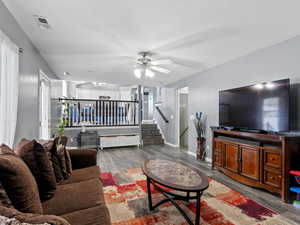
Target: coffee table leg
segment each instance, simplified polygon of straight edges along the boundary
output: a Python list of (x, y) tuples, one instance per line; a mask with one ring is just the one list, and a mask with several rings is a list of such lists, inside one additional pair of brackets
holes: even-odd
[(187, 192), (187, 197), (186, 195), (187, 199), (186, 202), (189, 202), (190, 201), (189, 197), (190, 199), (190, 192)]
[(196, 207), (196, 214), (195, 225), (199, 225), (200, 223), (200, 215), (201, 201), (201, 197), (202, 193), (201, 192), (197, 192)]
[(148, 199), (149, 207), (150, 211), (153, 210), (152, 202), (151, 189), (150, 183), (151, 185), (151, 183), (149, 178), (147, 178), (147, 185)]

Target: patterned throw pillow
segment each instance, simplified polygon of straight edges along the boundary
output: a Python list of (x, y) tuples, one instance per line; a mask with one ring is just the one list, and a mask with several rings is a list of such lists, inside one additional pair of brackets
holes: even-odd
[(41, 199), (42, 200), (47, 200), (53, 197), (54, 193), (56, 189), (56, 182), (55, 175), (46, 151), (41, 144), (35, 141), (36, 140), (30, 141), (23, 138), (15, 150), (16, 154), (21, 157), (28, 166), (29, 167), (37, 182)]

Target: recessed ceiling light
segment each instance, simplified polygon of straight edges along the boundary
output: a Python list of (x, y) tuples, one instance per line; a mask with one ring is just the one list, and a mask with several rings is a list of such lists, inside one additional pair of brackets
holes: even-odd
[(270, 82), (271, 83), (267, 83), (265, 86), (267, 87), (265, 88), (272, 89), (275, 87), (275, 84)]
[(264, 85), (262, 84), (258, 84), (254, 85), (254, 89), (255, 88), (260, 90), (264, 88)]

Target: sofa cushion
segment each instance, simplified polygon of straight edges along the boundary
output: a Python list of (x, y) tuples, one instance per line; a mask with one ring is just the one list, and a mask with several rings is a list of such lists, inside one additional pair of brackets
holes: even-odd
[(15, 208), (23, 212), (37, 213), (40, 214), (43, 212), (37, 185), (35, 180), (31, 172), (27, 166), (22, 159), (17, 156), (13, 154), (0, 154), (0, 181), (8, 196)]
[(70, 225), (64, 218), (56, 216), (50, 215), (45, 215), (26, 213), (22, 213), (14, 209), (7, 208), (3, 207), (0, 206), (0, 224), (3, 225), (7, 224), (8, 225), (32, 225), (32, 224), (36, 225), (40, 224), (41, 225)]
[(16, 154), (22, 158), (29, 167), (37, 182), (41, 199), (44, 200), (50, 199), (53, 196), (56, 189), (56, 181), (53, 169), (50, 163), (47, 152), (43, 146), (39, 143), (34, 140), (30, 141), (23, 138), (15, 150)]
[(67, 184), (80, 182), (88, 180), (98, 178), (99, 180), (100, 172), (100, 168), (97, 166), (91, 166), (93, 167), (89, 167), (81, 169), (74, 170), (72, 174), (69, 179), (63, 181), (61, 184)]
[(104, 204), (102, 185), (98, 178), (86, 181), (72, 184), (59, 185), (55, 194), (53, 198), (47, 201), (43, 202), (43, 209), (45, 214), (61, 215), (73, 212), (77, 210), (93, 207), (100, 204)]
[(70, 224), (75, 225), (109, 225), (111, 224), (109, 212), (106, 206), (104, 205), (98, 205), (98, 206), (76, 211), (71, 213), (62, 215), (62, 217), (66, 219)]

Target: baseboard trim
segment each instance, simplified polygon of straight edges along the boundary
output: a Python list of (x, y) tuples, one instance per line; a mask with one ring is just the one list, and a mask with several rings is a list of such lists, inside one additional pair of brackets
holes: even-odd
[(175, 145), (171, 143), (167, 142), (165, 142), (165, 144), (170, 146), (173, 147), (178, 148), (179, 146), (180, 145)]
[(197, 156), (195, 152), (187, 151), (187, 155), (188, 154), (195, 157), (196, 159)]
[(207, 158), (206, 156), (205, 160), (206, 162), (211, 163), (212, 163), (212, 159), (211, 158)]

